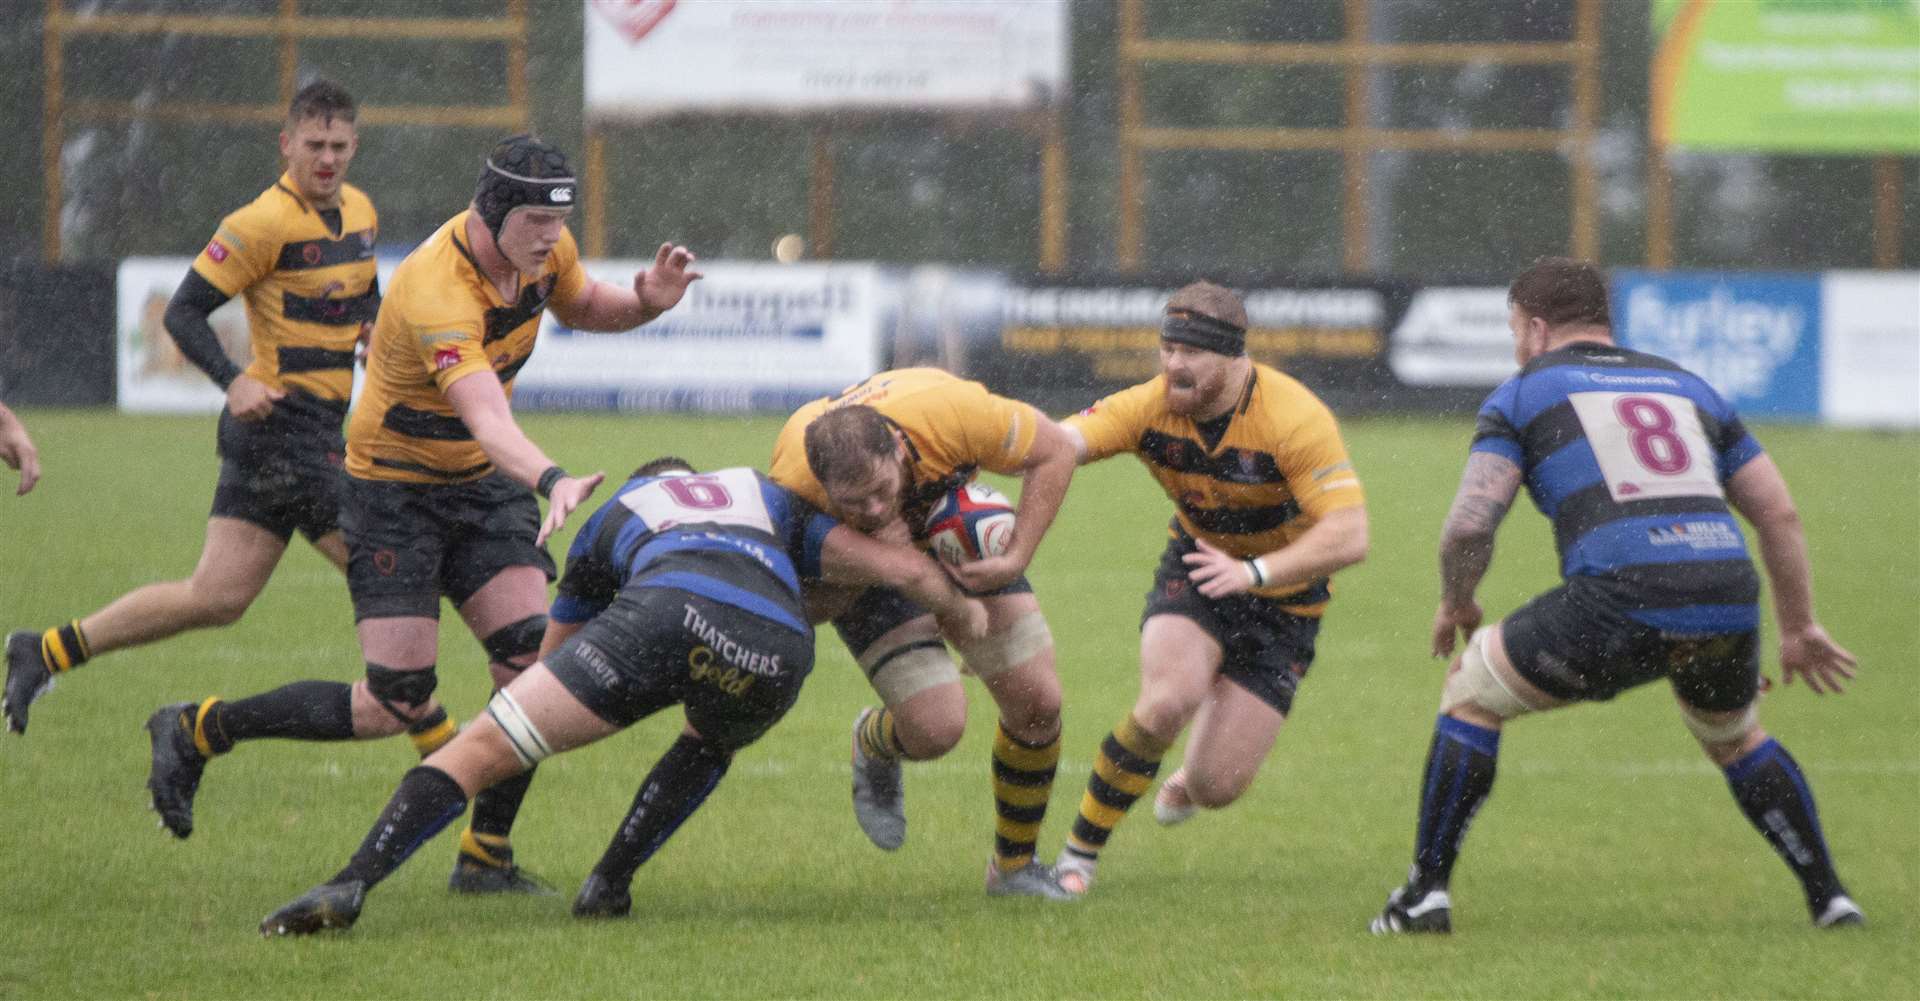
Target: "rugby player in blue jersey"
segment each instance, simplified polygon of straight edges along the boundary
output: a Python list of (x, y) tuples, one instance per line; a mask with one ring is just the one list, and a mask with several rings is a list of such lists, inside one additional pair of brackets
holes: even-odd
[[(1786, 683), (1802, 678), (1815, 693), (1837, 692), (1854, 676), (1855, 658), (1831, 639), (1814, 617), (1807, 543), (1785, 480), (1733, 410), (1705, 381), (1668, 360), (1617, 346), (1612, 339), (1604, 276), (1591, 263), (1545, 257), (1520, 274), (1509, 287), (1510, 321), (1521, 371), (1494, 391), (1483, 404), (1463, 479), (1444, 526), (1440, 554), (1442, 595), (1432, 628), (1432, 653), (1446, 657), (1465, 639), (1449, 670), (1423, 779), (1413, 866), (1371, 927), (1374, 934), (1451, 931), (1449, 880), (1465, 830), (1492, 788), (1502, 725), (1517, 715), (1603, 699), (1659, 677), (1671, 682), (1686, 726), (1726, 776), (1737, 804), (1798, 877), (1814, 923), (1821, 928), (1862, 923), (1863, 916), (1835, 873), (1807, 781), (1792, 756), (1758, 724), (1760, 584), (1730, 506), (1753, 526), (1771, 588)], [(1491, 561), (1495, 533), (1523, 481), (1537, 507), (1552, 521), (1564, 582), (1486, 629), (1474, 594)]]
[(790, 709), (813, 662), (813, 634), (802, 605), (800, 578), (897, 588), (932, 611), (947, 629), (978, 640), (986, 630), (985, 606), (963, 594), (929, 557), (905, 545), (882, 543), (836, 523), (755, 470), (734, 468), (700, 475), (679, 459), (661, 459), (643, 466), (583, 527), (572, 545), (537, 662), (494, 696), (485, 713), (406, 776), (348, 864), (335, 875), (262, 921), (262, 934), (304, 934), (353, 926), (367, 892), (459, 814), (478, 791), (526, 771), (548, 756), (597, 741), (675, 703), (684, 706), (687, 726), (645, 779), (633, 810), (577, 899), (574, 912), (585, 917), (626, 914), (632, 874), (700, 805), (725, 773), (734, 752), (759, 738)]

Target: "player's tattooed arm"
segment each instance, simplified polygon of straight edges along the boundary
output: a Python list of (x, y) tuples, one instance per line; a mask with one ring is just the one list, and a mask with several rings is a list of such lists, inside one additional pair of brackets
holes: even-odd
[(1516, 496), (1521, 480), (1521, 470), (1509, 460), (1490, 452), (1472, 452), (1443, 528), (1440, 552), (1443, 605), (1467, 606), (1491, 562), (1496, 532)]

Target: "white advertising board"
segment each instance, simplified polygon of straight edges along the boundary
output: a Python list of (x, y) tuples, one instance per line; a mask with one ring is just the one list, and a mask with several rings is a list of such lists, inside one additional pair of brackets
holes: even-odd
[(1517, 370), (1508, 318), (1507, 289), (1499, 287), (1436, 287), (1419, 289), (1390, 336), (1389, 363), (1394, 375), (1409, 386), (1490, 387), (1498, 385)]
[[(564, 328), (549, 310), (534, 354), (515, 382), (515, 406), (522, 409), (762, 411), (788, 409), (857, 382), (880, 370), (884, 337), (898, 311), (899, 290), (872, 264), (769, 264), (701, 261), (703, 275), (676, 308), (642, 328), (619, 334), (582, 333)], [(583, 264), (593, 278), (625, 286), (648, 260), (588, 260)]]
[(590, 0), (584, 13), (584, 94), (588, 117), (635, 118), (689, 111), (802, 111), (841, 108), (939, 108), (1030, 107), (1048, 104), (1063, 94), (1068, 74), (1066, 0)]
[(1920, 427), (1920, 272), (1840, 271), (1822, 275), (1822, 419), (1828, 423), (1853, 426)]

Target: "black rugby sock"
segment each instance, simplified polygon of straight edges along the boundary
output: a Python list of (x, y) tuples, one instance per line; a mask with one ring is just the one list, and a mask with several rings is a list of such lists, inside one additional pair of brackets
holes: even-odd
[(208, 753), (226, 753), (239, 741), (262, 738), (280, 738), (313, 741), (339, 741), (353, 739), (351, 685), (339, 682), (312, 680), (291, 683), (271, 691), (231, 702), (211, 700), (200, 708), (195, 722), (197, 735), (203, 735)]
[(629, 886), (636, 870), (647, 861), (701, 805), (728, 770), (733, 755), (698, 738), (683, 734), (661, 757), (643, 783), (623, 823), (593, 871), (615, 887)]
[(1832, 897), (1844, 892), (1831, 861), (1810, 788), (1794, 758), (1771, 737), (1747, 755), (1724, 769), (1730, 788), (1741, 809), (1801, 881), (1809, 905), (1817, 910)]
[(1469, 824), (1491, 791), (1495, 777), (1500, 731), (1490, 730), (1443, 714), (1437, 720), (1424, 774), (1412, 882), (1419, 889), (1445, 889)]
[(474, 797), (472, 814), (469, 826), (462, 838), (461, 853), (483, 864), (502, 867), (512, 865), (512, 851), (509, 839), (510, 831), (529, 788), (536, 768), (528, 768), (525, 772), (499, 782), (483, 790)]
[(443, 829), (466, 809), (467, 798), (460, 786), (446, 772), (423, 764), (409, 771), (351, 859), (329, 882), (362, 881), (370, 887), (387, 877), (409, 858), (420, 845)]

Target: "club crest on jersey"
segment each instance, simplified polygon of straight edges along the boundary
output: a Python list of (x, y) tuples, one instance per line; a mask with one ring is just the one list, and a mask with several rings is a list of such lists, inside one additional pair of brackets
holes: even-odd
[(309, 242), (302, 247), (301, 252), (302, 260), (310, 266), (319, 265), (322, 259), (322, 250), (317, 242)]

